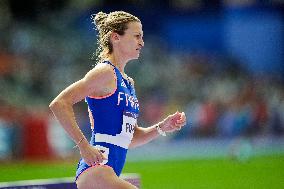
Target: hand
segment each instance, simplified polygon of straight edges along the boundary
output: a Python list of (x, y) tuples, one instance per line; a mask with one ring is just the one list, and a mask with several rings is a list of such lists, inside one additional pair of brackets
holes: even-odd
[(107, 159), (100, 150), (99, 150), (92, 146), (86, 141), (86, 142), (81, 145), (79, 145), (79, 148), (81, 156), (88, 165), (91, 166), (104, 162), (102, 161)]
[(186, 125), (186, 117), (184, 112), (181, 113), (177, 111), (177, 112), (171, 115), (170, 115), (161, 122), (160, 127), (162, 131), (167, 132), (173, 132), (177, 130), (179, 130), (184, 126)]

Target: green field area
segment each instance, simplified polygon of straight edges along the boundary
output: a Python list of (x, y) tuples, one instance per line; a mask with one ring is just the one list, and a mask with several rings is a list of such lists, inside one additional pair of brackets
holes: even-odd
[[(166, 161), (129, 162), (126, 165), (123, 172), (126, 173), (139, 173), (142, 180), (142, 189), (177, 189), (181, 188), (196, 189), (235, 189), (245, 188), (250, 189), (284, 189), (284, 155), (278, 155), (276, 156), (255, 157), (245, 162), (240, 162), (227, 159), (208, 159), (188, 160)], [(0, 168), (0, 181), (10, 181), (30, 179), (57, 178), (74, 176), (76, 166), (76, 162), (72, 161), (66, 162), (32, 163), (12, 163), (14, 164), (1, 163)]]

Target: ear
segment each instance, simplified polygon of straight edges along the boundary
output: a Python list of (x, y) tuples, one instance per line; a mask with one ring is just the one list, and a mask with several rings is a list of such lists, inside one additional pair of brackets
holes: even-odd
[(114, 32), (112, 32), (110, 37), (112, 42), (114, 43), (119, 41), (120, 39), (120, 37), (118, 33)]

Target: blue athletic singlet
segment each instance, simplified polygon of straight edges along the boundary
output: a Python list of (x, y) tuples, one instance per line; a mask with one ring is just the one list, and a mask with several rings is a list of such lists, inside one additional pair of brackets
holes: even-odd
[[(90, 120), (93, 124), (90, 144), (98, 149), (100, 149), (107, 158), (99, 165), (107, 165), (113, 168), (113, 169), (118, 177), (120, 175), (126, 159), (128, 147), (132, 139), (139, 112), (139, 105), (133, 85), (128, 81), (130, 80), (124, 78), (120, 72), (114, 65), (107, 61), (102, 62), (113, 66), (116, 77), (116, 83), (117, 87), (114, 93), (104, 97), (86, 97), (86, 103), (87, 101), (90, 116)], [(76, 173), (76, 181), (80, 174), (90, 167), (86, 164), (82, 158), (78, 163), (78, 167)]]

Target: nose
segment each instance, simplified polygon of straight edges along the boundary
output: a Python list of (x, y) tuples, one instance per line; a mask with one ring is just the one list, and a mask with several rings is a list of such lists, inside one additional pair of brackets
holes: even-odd
[(142, 39), (140, 39), (139, 44), (141, 47), (144, 47), (144, 40)]

